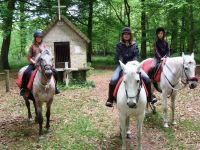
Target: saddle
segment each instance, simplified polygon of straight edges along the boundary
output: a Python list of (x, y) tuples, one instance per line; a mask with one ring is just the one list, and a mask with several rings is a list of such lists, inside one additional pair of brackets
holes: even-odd
[[(34, 79), (36, 74), (38, 70), (39, 69), (35, 69), (31, 74), (30, 78), (29, 79), (28, 85), (27, 86), (27, 90), (28, 88), (31, 92), (32, 88)], [(24, 72), (18, 77), (17, 81), (16, 79), (16, 84), (17, 84), (20, 89), (22, 84), (22, 79)]]
[[(116, 99), (117, 93), (121, 84), (123, 80), (123, 75), (119, 80), (116, 86), (115, 85), (115, 89), (113, 93), (113, 97), (115, 97)], [(145, 89), (146, 95), (148, 98), (148, 94), (149, 94), (147, 90), (146, 86), (143, 81), (142, 79), (142, 85), (143, 85)]]
[[(164, 63), (165, 65), (166, 60), (165, 58), (162, 62), (157, 65), (156, 66), (155, 71), (153, 71), (153, 75), (150, 76), (150, 78), (155, 82), (153, 83), (157, 83), (160, 82), (160, 78), (163, 67)], [(143, 70), (149, 75), (150, 70), (151, 72), (152, 67), (151, 67), (153, 63), (153, 58), (151, 59), (149, 59), (144, 62), (141, 67), (142, 67)]]

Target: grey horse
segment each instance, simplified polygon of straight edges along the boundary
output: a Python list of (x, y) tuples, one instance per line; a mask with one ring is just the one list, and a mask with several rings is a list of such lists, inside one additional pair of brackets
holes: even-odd
[[(42, 134), (42, 128), (43, 120), (42, 111), (42, 107), (43, 103), (46, 103), (47, 110), (46, 113), (46, 119), (47, 117), (46, 125), (47, 132), (50, 126), (50, 114), (51, 106), (55, 92), (55, 81), (53, 75), (52, 66), (53, 68), (53, 57), (49, 50), (46, 49), (44, 50), (36, 56), (36, 66), (38, 69), (38, 70), (33, 81), (33, 85), (31, 93), (29, 97), (23, 97), (26, 103), (26, 104), (28, 111), (28, 117), (31, 121), (32, 117), (30, 110), (30, 104), (29, 99), (32, 99), (35, 108), (36, 118), (39, 124), (39, 138)], [(19, 74), (19, 75), (27, 68), (25, 67), (24, 67), (20, 69)]]

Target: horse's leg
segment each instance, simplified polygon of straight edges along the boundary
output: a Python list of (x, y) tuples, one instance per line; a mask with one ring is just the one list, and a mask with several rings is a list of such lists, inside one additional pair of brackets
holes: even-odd
[(163, 91), (162, 95), (163, 107), (163, 115), (164, 123), (164, 127), (168, 128), (169, 127), (168, 124), (168, 116), (167, 103), (167, 94)]
[(42, 103), (41, 102), (37, 102), (36, 100), (37, 113), (38, 117), (39, 129), (39, 136), (43, 135), (42, 134), (42, 126), (43, 122), (42, 111)]
[(35, 122), (38, 122), (38, 117), (36, 104), (35, 100), (33, 100), (33, 103), (35, 111)]
[(121, 131), (122, 145), (122, 150), (126, 150), (126, 115), (120, 114), (119, 114), (120, 126)]
[(47, 131), (48, 130), (50, 126), (50, 116), (51, 106), (53, 99), (51, 99), (47, 104), (46, 119), (47, 117), (46, 126)]
[(24, 97), (24, 98), (28, 112), (28, 118), (30, 122), (32, 118), (32, 116), (30, 108), (30, 103), (28, 99)]
[(138, 146), (138, 150), (141, 150), (142, 148), (141, 140), (142, 136), (141, 138), (142, 134), (142, 126), (145, 115), (145, 111), (144, 113), (139, 115), (138, 117), (137, 115), (137, 134)]
[(172, 117), (172, 125), (176, 125), (177, 124), (175, 120), (175, 102), (176, 96), (177, 94), (175, 90), (171, 97), (171, 103)]
[(130, 117), (128, 117), (130, 116), (126, 117), (126, 127), (127, 133), (126, 131), (127, 135), (127, 139), (128, 137), (130, 140), (131, 136), (130, 123)]

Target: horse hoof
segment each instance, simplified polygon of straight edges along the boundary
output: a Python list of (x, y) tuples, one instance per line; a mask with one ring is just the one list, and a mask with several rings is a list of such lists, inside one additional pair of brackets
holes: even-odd
[(127, 135), (127, 139), (131, 139), (131, 134), (128, 133)]
[(177, 122), (176, 121), (172, 121), (172, 125), (177, 125)]
[(168, 123), (164, 123), (164, 128), (168, 128), (169, 127)]
[(34, 122), (34, 119), (33, 118), (29, 118), (29, 122), (32, 123)]
[(122, 147), (122, 150), (126, 150), (126, 147)]
[(44, 136), (40, 135), (37, 140), (37, 142), (39, 142), (44, 139)]

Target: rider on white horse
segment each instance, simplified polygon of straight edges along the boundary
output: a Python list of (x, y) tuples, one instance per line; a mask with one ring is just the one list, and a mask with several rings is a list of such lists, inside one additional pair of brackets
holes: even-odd
[[(121, 40), (116, 46), (116, 54), (117, 62), (119, 62), (119, 59), (123, 64), (127, 64), (126, 63), (134, 60), (138, 61), (139, 59), (139, 50), (137, 45), (135, 41), (133, 41), (133, 38), (131, 30), (129, 27), (124, 27), (121, 34)], [(113, 101), (116, 99), (113, 97), (113, 93), (116, 85), (121, 76), (122, 72), (122, 70), (120, 64), (118, 63), (116, 68), (112, 76), (112, 78), (109, 84), (109, 91), (108, 98), (106, 104), (107, 107), (112, 107), (113, 105)], [(157, 100), (154, 98), (153, 98), (151, 90), (151, 82), (148, 76), (145, 72), (142, 71), (141, 77), (144, 82), (145, 82), (149, 95), (147, 99), (149, 103), (150, 102), (155, 103)]]
[(164, 28), (160, 27), (159, 26), (156, 30), (156, 40), (154, 44), (153, 43), (154, 54), (154, 58), (153, 63), (150, 70), (148, 74), (152, 79), (154, 75), (155, 75), (156, 71), (157, 70), (160, 63), (164, 57), (169, 57), (170, 55), (170, 49), (169, 45), (165, 39), (165, 32)]
[[(30, 91), (28, 91), (27, 86), (30, 77), (32, 72), (35, 68), (35, 58), (37, 54), (42, 52), (42, 50), (46, 48), (45, 44), (43, 42), (42, 37), (43, 39), (43, 35), (42, 31), (38, 30), (36, 31), (35, 31), (33, 36), (34, 38), (33, 44), (31, 46), (29, 50), (28, 59), (29, 63), (30, 63), (27, 68), (24, 72), (22, 79), (22, 82), (20, 94), (22, 96), (26, 95), (27, 97)], [(57, 72), (54, 68), (52, 71), (53, 71), (54, 77), (56, 81), (57, 84), (58, 74), (57, 76)], [(56, 94), (60, 93), (60, 92), (56, 86), (55, 91)]]

